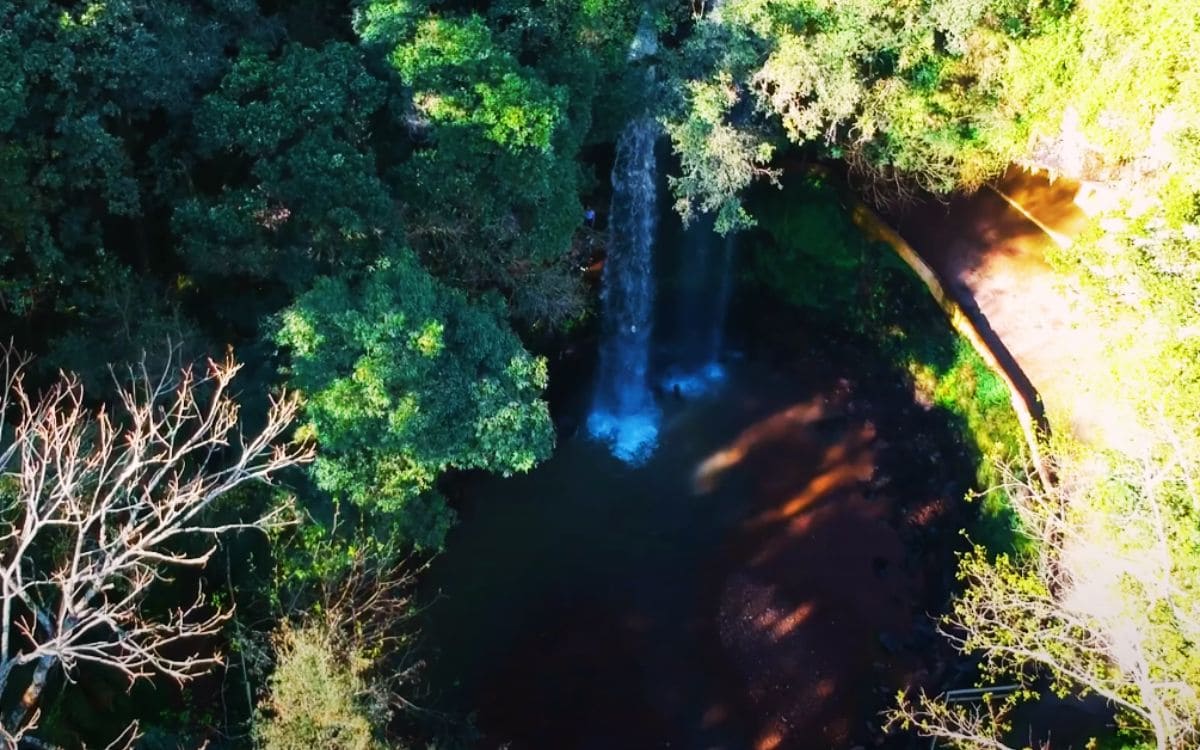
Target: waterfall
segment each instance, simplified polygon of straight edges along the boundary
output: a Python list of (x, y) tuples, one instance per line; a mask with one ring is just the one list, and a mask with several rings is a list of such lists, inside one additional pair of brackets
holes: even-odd
[(653, 324), (654, 284), (652, 251), (655, 237), (657, 207), (655, 147), (659, 126), (651, 119), (631, 121), (619, 137), (612, 177), (613, 193), (609, 224), (609, 244), (601, 282), (602, 331), (593, 405), (587, 420), (590, 434), (609, 443), (614, 456), (629, 462), (641, 462), (653, 451), (657, 441), (659, 414), (648, 380), (650, 338)]
[(648, 13), (643, 13), (634, 37), (629, 49), (627, 57), (629, 61), (635, 62), (654, 55), (658, 53), (658, 40), (652, 16)]
[(722, 255), (719, 267), (717, 294), (713, 308), (712, 326), (710, 331), (708, 359), (706, 365), (709, 369), (720, 368), (720, 360), (724, 338), (725, 326), (732, 286), (731, 278), (736, 235), (732, 232), (721, 240)]
[(731, 277), (734, 248), (734, 234), (723, 238), (713, 231), (714, 222), (712, 216), (701, 216), (683, 234), (681, 251), (676, 259), (678, 280), (673, 291), (674, 299), (668, 301), (674, 325), (668, 348), (669, 358), (665, 365), (661, 385), (664, 391), (684, 396), (696, 396), (711, 390), (724, 379), (725, 373), (721, 360), (726, 315), (732, 284)]

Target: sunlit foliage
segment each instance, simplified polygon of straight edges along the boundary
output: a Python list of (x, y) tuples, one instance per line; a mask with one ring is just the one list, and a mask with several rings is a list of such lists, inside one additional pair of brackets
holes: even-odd
[(320, 448), (314, 476), (321, 487), (356, 504), (391, 514), (409, 540), (424, 547), (439, 547), (451, 516), (436, 492), (436, 481), (446, 470), (479, 468), (505, 474), (526, 471), (548, 455), (554, 442), (546, 404), (539, 398), (547, 382), (546, 362), (530, 357), (503, 323), (498, 305), (470, 304), (463, 294), (437, 283), (405, 254), (398, 254), (355, 285), (340, 277), (323, 277), (282, 314), (278, 338), (291, 351), (290, 381), (306, 395), (307, 430)]
[(945, 620), (945, 631), (957, 648), (982, 660), (982, 684), (1020, 683), (1024, 689), (992, 715), (922, 695), (915, 704), (902, 697), (893, 720), (959, 747), (1003, 747), (1013, 704), (1035, 697), (1044, 677), (1058, 696), (1099, 694), (1116, 709), (1120, 734), (1135, 743), (1173, 750), (1193, 748), (1200, 733), (1200, 657), (1191, 646), (1200, 635), (1200, 555), (1200, 527), (1193, 478), (1197, 470), (1195, 448), (1173, 447), (1182, 436), (1161, 428), (1145, 436), (1152, 442), (1139, 457), (1059, 440), (1056, 444), (1058, 486), (1048, 489), (1011, 478), (1006, 482), (1010, 499), (1037, 554), (992, 556), (978, 546), (960, 559), (959, 577), (966, 587)]
[(301, 627), (284, 626), (275, 638), (277, 664), (270, 678), (268, 696), (260, 708), (261, 714), (255, 728), (256, 741), (265, 750), (309, 750), (316, 747), (331, 750), (374, 750), (385, 747), (378, 735), (389, 714), (387, 695), (365, 678), (363, 673), (369, 662), (359, 654), (349, 653), (335, 635), (319, 624)]
[[(1019, 152), (1013, 133), (1015, 113), (1009, 109), (1003, 70), (1019, 35), (1036, 35), (1043, 19), (1060, 11), (1031, 4), (1027, 9), (1003, 0), (880, 3), (863, 0), (845, 2), (730, 0), (702, 20), (684, 47), (678, 75), (687, 80), (671, 129), (676, 149), (684, 155), (685, 179), (674, 183), (682, 201), (717, 209), (733, 224), (737, 193), (762, 164), (763, 148), (731, 147), (725, 129), (740, 129), (746, 139), (765, 128), (778, 127), (790, 142), (819, 145), (827, 155), (846, 158), (867, 179), (893, 183), (893, 190), (910, 184), (940, 192), (979, 185)], [(725, 104), (714, 112), (709, 85), (724, 80)], [(706, 124), (705, 137), (695, 135), (699, 123)], [(744, 176), (737, 180), (723, 179), (730, 171)], [(737, 161), (742, 167), (732, 171), (727, 164)]]
[[(1200, 495), (1198, 488), (1200, 373), (1200, 150), (1194, 105), (1199, 76), (1194, 57), (1200, 10), (1186, 3), (1084, 3), (1048, 37), (1022, 50), (1011, 79), (1029, 103), (1035, 147), (1029, 159), (1080, 176), (1110, 180), (1122, 198), (1079, 236), (1053, 253), (1054, 263), (1083, 293), (1080, 303), (1108, 351), (1105, 367), (1069, 374), (1083, 387), (1097, 392), (1125, 417), (1117, 430), (1081, 442), (1060, 431), (1049, 447), (1056, 464), (1052, 487), (1009, 480), (1008, 495), (1031, 542), (1031, 555), (993, 557), (978, 549), (962, 558), (960, 573), (965, 588), (945, 626), (958, 648), (983, 658), (983, 683), (1018, 680), (1028, 687), (1017, 698), (1031, 698), (1038, 678), (1046, 677), (1057, 694), (1101, 695), (1116, 709), (1119, 739), (1126, 747), (1193, 748), (1200, 736), (1200, 657), (1193, 645), (1199, 637)], [(895, 720), (961, 747), (1004, 747), (1012, 700), (993, 714), (949, 705), (924, 695), (914, 703), (902, 698)]]
[(675, 207), (685, 222), (690, 222), (697, 213), (714, 213), (716, 231), (723, 233), (753, 224), (753, 220), (740, 203), (738, 196), (758, 178), (776, 179), (779, 172), (768, 167), (775, 149), (769, 141), (747, 130), (735, 127), (728, 122), (730, 109), (738, 103), (737, 89), (727, 73), (723, 73), (714, 80), (688, 82), (686, 97), (690, 106), (683, 120), (667, 120), (665, 124), (681, 162), (681, 175), (670, 177), (672, 188), (678, 196)]

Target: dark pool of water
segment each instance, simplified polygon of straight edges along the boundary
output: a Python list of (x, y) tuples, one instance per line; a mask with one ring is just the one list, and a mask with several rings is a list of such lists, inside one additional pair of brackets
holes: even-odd
[(439, 596), (426, 612), (424, 634), (430, 653), (430, 704), (452, 712), (473, 712), (487, 748), (823, 748), (875, 743), (875, 715), (886, 695), (934, 668), (912, 654), (931, 651), (927, 612), (937, 605), (952, 563), (945, 530), (968, 473), (939, 416), (920, 410), (898, 387), (861, 391), (824, 352), (781, 364), (733, 362), (721, 391), (693, 402), (665, 398), (660, 447), (648, 464), (630, 468), (583, 434), (563, 436), (554, 457), (529, 475), (505, 479), (481, 476), (468, 480), (455, 492), (461, 520), (426, 579), (426, 594)]

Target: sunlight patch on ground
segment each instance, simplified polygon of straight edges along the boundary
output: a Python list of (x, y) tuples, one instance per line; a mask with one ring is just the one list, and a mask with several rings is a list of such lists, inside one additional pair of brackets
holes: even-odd
[(755, 520), (755, 525), (771, 523), (795, 517), (806, 509), (812, 506), (817, 500), (838, 490), (870, 479), (873, 471), (873, 456), (867, 454), (855, 462), (836, 466), (816, 476), (803, 491), (795, 495), (781, 508), (773, 509)]
[(783, 734), (776, 730), (772, 730), (759, 738), (755, 745), (756, 750), (774, 750), (781, 746), (785, 738)]

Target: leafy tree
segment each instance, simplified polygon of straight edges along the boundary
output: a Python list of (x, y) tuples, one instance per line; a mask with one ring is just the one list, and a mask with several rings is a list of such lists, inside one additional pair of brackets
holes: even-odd
[(977, 186), (1004, 167), (1025, 146), (1015, 135), (1022, 103), (1009, 100), (1002, 72), (1014, 49), (1013, 35), (1032, 33), (1042, 18), (1060, 11), (1032, 4), (1025, 8), (1005, 0), (907, 0), (897, 3), (851, 2), (730, 0), (700, 20), (673, 65), (680, 95), (666, 114), (674, 145), (684, 165), (684, 176), (672, 183), (684, 209), (718, 210), (724, 230), (747, 222), (738, 205), (738, 194), (753, 178), (772, 174), (764, 167), (771, 153), (764, 126), (777, 126), (792, 143), (818, 145), (826, 155), (846, 159), (859, 175), (902, 188), (908, 184), (938, 192)]
[(3, 206), (5, 247), (26, 249), (18, 264), (21, 273), (11, 274), (8, 307), (29, 307), (54, 284), (63, 289), (86, 277), (86, 270), (105, 261), (102, 220), (141, 216), (149, 198), (139, 184), (134, 152), (144, 147), (141, 129), (158, 113), (179, 117), (194, 103), (195, 91), (213, 81), (225, 67), (223, 49), (235, 26), (247, 19), (251, 5), (235, 0), (216, 1), (206, 17), (175, 1), (150, 5), (126, 1), (62, 3), (34, 0), (0, 9), (1, 44), (22, 52), (4, 59), (18, 61), (7, 80), (0, 126), (6, 134)]
[(516, 153), (495, 150), (476, 134), (450, 129), (442, 133), (435, 148), (418, 151), (398, 172), (398, 181), (414, 186), (405, 209), (406, 236), (428, 267), (441, 278), (473, 292), (499, 290), (510, 300), (514, 315), (527, 321), (560, 324), (581, 314), (585, 302), (576, 269), (569, 264), (573, 236), (581, 223), (582, 207), (576, 192), (580, 173), (575, 162), (535, 150)]
[[(278, 372), (259, 324), (282, 308), (280, 340), (296, 355), (288, 372), (307, 394), (307, 419), (322, 451), (317, 483), (337, 497), (362, 503), (373, 529), (389, 514), (410, 544), (438, 545), (451, 516), (435, 490), (439, 476), (452, 468), (522, 471), (549, 453), (554, 438), (542, 392), (546, 364), (527, 355), (505, 321), (510, 313), (530, 323), (560, 323), (578, 317), (587, 305), (571, 250), (589, 180), (578, 160), (599, 98), (613, 103), (628, 34), (641, 9), (629, 0), (483, 4), (468, 12), (449, 3), (281, 3), (246, 0), (32, 0), (0, 6), (0, 323), (49, 349), (42, 362), (70, 365), (88, 386), (107, 384), (106, 365), (134, 360), (150, 344), (186, 342), (189, 355), (233, 343), (252, 355), (248, 369), (262, 382)], [(229, 588), (254, 588), (255, 575), (234, 570)], [(246, 405), (252, 421), (269, 413), (269, 403), (253, 397)], [(259, 604), (271, 594), (252, 590), (245, 600)], [(419, 254), (394, 251), (407, 241)], [(304, 501), (315, 514), (322, 496)]]
[(379, 178), (370, 141), (371, 117), (384, 105), (386, 87), (364, 68), (361, 53), (348, 44), (334, 43), (317, 50), (290, 44), (276, 58), (261, 50), (247, 50), (238, 58), (217, 89), (205, 99), (194, 116), (199, 156), (221, 165), (222, 183), (216, 196), (196, 196), (176, 208), (173, 224), (185, 259), (200, 275), (221, 277), (237, 274), (268, 280), (281, 280), (298, 289), (323, 270), (365, 268), (380, 252), (380, 236), (397, 232), (396, 210), (387, 187)]
[[(1168, 424), (1191, 441), (1197, 437), (1193, 426), (1196, 406), (1200, 404), (1200, 374), (1194, 364), (1200, 360), (1200, 338), (1196, 334), (1197, 312), (1200, 308), (1200, 212), (1193, 208), (1188, 218), (1171, 220), (1163, 205), (1131, 218), (1119, 211), (1055, 255), (1059, 266), (1084, 282), (1089, 316), (1103, 326), (1111, 367), (1106, 371), (1081, 374), (1084, 383), (1132, 407), (1145, 425)], [(1200, 199), (1200, 189), (1193, 194)]]
[(1168, 158), (1174, 150), (1169, 142), (1174, 133), (1196, 125), (1194, 110), (1188, 103), (1200, 96), (1200, 66), (1192, 52), (1200, 42), (1200, 13), (1192, 3), (1103, 1), (1076, 4), (1073, 12), (1052, 25), (1052, 30), (1035, 45), (1021, 44), (1006, 76), (1014, 93), (1013, 102), (1027, 106), (1024, 119), (1039, 142), (1032, 158), (1057, 170), (1087, 176), (1106, 176), (1125, 163), (1138, 172), (1177, 168)]
[(1195, 476), (1197, 453), (1171, 446), (1188, 436), (1157, 431), (1150, 435), (1156, 446), (1139, 457), (1101, 452), (1090, 446), (1057, 445), (1059, 484), (1049, 489), (1012, 478), (1007, 485), (1026, 532), (1035, 540), (1037, 554), (993, 557), (978, 547), (961, 558), (959, 577), (967, 585), (945, 621), (945, 631), (957, 648), (982, 659), (983, 684), (1016, 680), (1024, 689), (1015, 699), (979, 710), (923, 695), (914, 703), (902, 696), (891, 720), (959, 747), (1007, 748), (1008, 712), (1021, 699), (1031, 698), (1043, 674), (1059, 696), (1097, 694), (1116, 708), (1121, 732), (1162, 750), (1193, 748), (1200, 734), (1200, 657), (1191, 646), (1200, 635), (1198, 499), (1190, 478)]
[(381, 545), (375, 536), (332, 528), (329, 535), (309, 527), (303, 529), (305, 553), (332, 557), (334, 561), (313, 558), (306, 573), (317, 573), (295, 595), (272, 639), (275, 653), (275, 668), (267, 682), (268, 692), (256, 711), (254, 734), (260, 745), (278, 750), (293, 748), (348, 748), (403, 747), (391, 735), (382, 743), (394, 708), (411, 709), (415, 706), (401, 694), (418, 676), (422, 661), (416, 657), (414, 619), (419, 610), (412, 599), (417, 575), (424, 567), (410, 564), (409, 558)]
[[(523, 69), (511, 55), (496, 45), (489, 28), (481, 16), (472, 15), (461, 18), (431, 16), (418, 21), (403, 43), (395, 47), (389, 57), (405, 84), (413, 88), (415, 105), (419, 112), (438, 125), (476, 128), (483, 137), (506, 149), (534, 148), (548, 151), (555, 128), (560, 121), (565, 92), (549, 87), (531, 71)], [(368, 27), (363, 36), (370, 39), (372, 35)]]
[(532, 8), (513, 3), (495, 3), (489, 16), (427, 11), (428, 3), (397, 3), (371, 0), (358, 8), (355, 25), (365, 43), (377, 50), (412, 94), (406, 118), (418, 148), (395, 172), (393, 181), (406, 187), (404, 212), (408, 242), (434, 274), (474, 293), (498, 290), (509, 300), (513, 314), (527, 323), (559, 325), (580, 315), (585, 305), (577, 271), (570, 263), (573, 238), (583, 215), (579, 196), (585, 185), (577, 154), (591, 127), (593, 103), (606, 76), (615, 77), (620, 58), (613, 54), (615, 31), (599, 24), (620, 16), (627, 3), (591, 3), (582, 8), (556, 1)]
[[(252, 23), (257, 16), (253, 3), (240, 0), (215, 0), (206, 3), (84, 2), (31, 1), (0, 6), (0, 47), (4, 47), (5, 85), (0, 104), (0, 308), (38, 341), (52, 339), (52, 355), (43, 361), (79, 371), (91, 385), (100, 381), (107, 362), (136, 359), (143, 348), (159, 349), (168, 337), (175, 341), (191, 338), (191, 327), (178, 317), (183, 294), (158, 274), (171, 278), (171, 250), (162, 226), (181, 166), (189, 162), (178, 137), (202, 90), (214, 83), (227, 65), (224, 49), (238, 33), (250, 38), (270, 25)], [(105, 335), (105, 345), (89, 353), (75, 343), (88, 327)]]
[(299, 628), (285, 625), (275, 637), (277, 665), (269, 680), (269, 694), (261, 707), (262, 715), (255, 728), (257, 744), (267, 750), (307, 750), (312, 747), (329, 750), (374, 750), (385, 746), (377, 737), (389, 714), (387, 696), (362, 675), (367, 662), (358, 654), (347, 654), (336, 636), (321, 625), (315, 624)]
[(323, 277), (283, 313), (277, 339), (292, 352), (289, 380), (306, 395), (307, 431), (320, 445), (315, 474), (318, 486), (359, 505), (394, 514), (406, 537), (420, 546), (438, 547), (449, 523), (450, 513), (436, 493), (436, 481), (448, 469), (483, 469), (505, 474), (527, 470), (549, 455), (554, 439), (547, 406), (538, 397), (546, 385), (546, 363), (529, 356), (504, 324), (501, 309), (493, 303), (470, 304), (464, 295), (435, 281), (406, 253), (397, 253), (356, 284), (341, 277)]
[(683, 119), (667, 121), (666, 127), (680, 161), (682, 175), (669, 178), (673, 190), (679, 197), (674, 207), (687, 224), (698, 213), (715, 213), (715, 230), (722, 234), (737, 228), (752, 225), (753, 219), (742, 206), (739, 197), (756, 179), (778, 180), (779, 171), (768, 166), (774, 153), (774, 146), (765, 138), (759, 136), (749, 129), (736, 127), (730, 121), (730, 111), (739, 102), (737, 88), (726, 72), (722, 72), (712, 81), (689, 81), (687, 90), (688, 109)]

